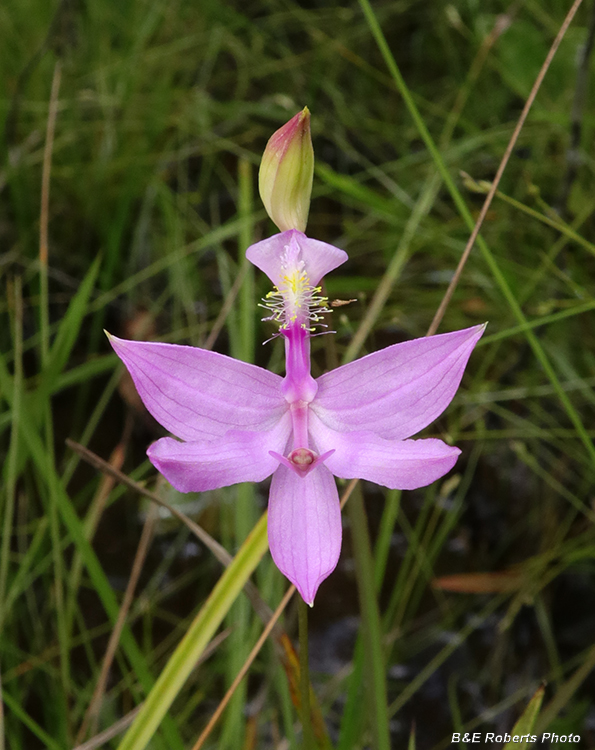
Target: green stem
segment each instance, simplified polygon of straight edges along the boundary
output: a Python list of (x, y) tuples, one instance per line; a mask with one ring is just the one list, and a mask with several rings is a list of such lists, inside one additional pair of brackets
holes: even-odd
[(254, 362), (255, 322), (255, 312), (254, 269), (247, 259), (245, 254), (248, 247), (253, 241), (253, 204), (252, 181), (252, 166), (245, 158), (239, 160), (238, 171), (239, 195), (238, 215), (243, 222), (238, 236), (240, 256), (238, 260), (238, 265), (241, 270), (245, 266), (245, 275), (239, 295), (239, 322), (241, 334), (241, 350), (237, 356), (247, 362)]
[(300, 596), (298, 602), (299, 644), (300, 678), (301, 713), (303, 736), (303, 746), (304, 750), (314, 750), (314, 741), (311, 722), (310, 699), (310, 686), (308, 656), (308, 606)]
[(365, 653), (364, 672), (366, 683), (366, 694), (369, 701), (369, 715), (375, 750), (390, 750), (390, 736), (387, 703), (385, 663), (382, 645), (382, 632), (374, 579), (374, 566), (366, 516), (360, 486), (354, 490), (347, 506), (354, 552), (362, 626), (363, 645)]
[(21, 408), (21, 399), (23, 376), (22, 353), (23, 320), (22, 287), (21, 277), (17, 276), (12, 284), (8, 289), (8, 297), (12, 304), (14, 312), (14, 365), (12, 415), (11, 414), (12, 426), (7, 463), (6, 467), (7, 471), (6, 489), (0, 558), (0, 606), (5, 609), (5, 597), (8, 574), (14, 511), (16, 500), (16, 490), (18, 473), (19, 427)]

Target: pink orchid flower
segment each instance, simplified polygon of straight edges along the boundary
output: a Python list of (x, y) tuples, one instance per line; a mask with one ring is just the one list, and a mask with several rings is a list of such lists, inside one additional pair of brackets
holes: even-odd
[(260, 482), (272, 475), (269, 499), (268, 531), (270, 551), (278, 568), (297, 587), (304, 600), (311, 605), (321, 582), (334, 570), (339, 558), (342, 537), (339, 497), (334, 477), (365, 479), (392, 489), (414, 489), (431, 483), (452, 469), (461, 450), (436, 439), (413, 440), (409, 438), (434, 421), (454, 398), (470, 354), (485, 329), (481, 326), (396, 344), (313, 379), (310, 372), (310, 333), (325, 308), (318, 284), (322, 276), (348, 259), (344, 251), (308, 237), (298, 230), (289, 230), (249, 247), (246, 257), (269, 276), (276, 289), (266, 298), (274, 320), (279, 322), (286, 349), (286, 374), (284, 378), (256, 366), (201, 348), (158, 343), (129, 341), (109, 337), (113, 347), (126, 366), (148, 411), (178, 439), (163, 437), (146, 451), (153, 465), (181, 492), (211, 490), (241, 482)]

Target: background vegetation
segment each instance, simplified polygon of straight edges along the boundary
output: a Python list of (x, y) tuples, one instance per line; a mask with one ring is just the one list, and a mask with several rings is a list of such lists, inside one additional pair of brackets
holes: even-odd
[[(143, 409), (102, 333), (210, 346), (279, 371), (283, 364), (279, 341), (260, 346), (273, 330), (260, 321), (256, 301), (268, 291), (267, 280), (244, 267), (245, 246), (274, 232), (255, 193), (257, 164), (269, 134), (305, 105), (310, 107), (317, 165), (308, 234), (345, 248), (351, 261), (326, 279), (329, 297), (357, 301), (333, 312), (334, 335), (314, 339), (314, 367), (318, 373), (349, 358), (426, 332), (468, 239), (469, 226), (403, 100), (359, 3), (276, 0), (4, 0), (0, 6), (0, 121), (3, 143), (0, 170), (0, 450), (3, 464), (0, 516), (0, 747), (13, 749), (117, 747), (126, 727), (117, 725), (110, 739), (91, 739), (125, 717), (143, 700), (222, 573), (220, 563), (181, 521), (82, 459), (64, 440), (76, 440), (198, 523), (234, 555), (266, 505), (267, 487), (229, 488), (200, 495), (179, 495), (156, 476), (143, 451), (162, 432)], [(354, 551), (347, 515), (340, 567), (321, 587), (310, 620), (312, 681), (328, 737), (318, 727), (320, 747), (404, 747), (414, 722), (418, 748), (447, 748), (453, 731), (509, 731), (541, 681), (548, 681), (537, 729), (581, 735), (580, 748), (595, 747), (595, 627), (594, 354), (595, 183), (592, 58), (595, 4), (585, 2), (560, 46), (521, 135), (475, 248), (441, 326), (443, 332), (489, 320), (454, 404), (430, 431), (461, 446), (463, 454), (452, 474), (424, 490), (399, 494), (362, 483), (373, 557)], [(476, 216), (529, 91), (570, 4), (567, 0), (501, 2), (497, 0), (375, 0), (372, 8), (408, 89), (469, 212)], [(287, 657), (276, 635), (263, 649), (205, 746), (216, 748), (298, 748), (301, 740)], [(194, 668), (149, 746), (174, 750), (191, 748), (258, 637), (261, 619), (247, 599), (239, 597), (200, 665)], [(274, 610), (287, 585), (266, 554), (253, 577), (260, 596)], [(297, 632), (292, 603), (280, 622), (291, 637)], [(366, 671), (374, 650), (382, 656), (382, 677)], [(42, 198), (44, 153), (50, 189), (46, 212)], [(120, 610), (125, 625), (115, 643), (108, 643)], [(106, 682), (92, 698), (107, 654)], [(55, 118), (52, 149), (45, 131)]]

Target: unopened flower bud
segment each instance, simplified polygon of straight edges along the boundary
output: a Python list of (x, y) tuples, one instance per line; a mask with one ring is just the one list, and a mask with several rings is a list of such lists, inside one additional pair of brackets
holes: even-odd
[(304, 232), (307, 222), (313, 178), (314, 156), (310, 131), (310, 112), (306, 107), (272, 135), (268, 142), (263, 155), (259, 172), (259, 187), (260, 195), (269, 216), (282, 232), (293, 229)]

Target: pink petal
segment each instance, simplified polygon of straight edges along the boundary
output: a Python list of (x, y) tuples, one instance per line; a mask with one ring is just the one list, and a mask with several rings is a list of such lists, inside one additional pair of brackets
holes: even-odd
[(319, 387), (316, 397), (309, 407), (329, 427), (338, 431), (360, 430), (373, 432), (387, 439), (400, 439), (410, 437), (435, 420), (447, 407), (455, 395), (471, 352), (485, 329), (484, 324), (459, 331), (409, 341), (391, 346), (322, 375), (317, 381)]
[(247, 259), (266, 274), (275, 286), (280, 286), (284, 273), (281, 264), (281, 260), (289, 248), (294, 249), (297, 243), (311, 286), (316, 286), (323, 276), (345, 262), (349, 258), (345, 252), (329, 244), (310, 238), (297, 230), (289, 230), (268, 238), (249, 247), (246, 253)]
[(332, 473), (339, 477), (347, 479), (360, 478), (394, 489), (409, 490), (429, 485), (452, 469), (461, 452), (458, 448), (449, 446), (439, 439), (403, 440), (388, 440), (369, 432), (335, 432), (324, 425), (319, 419), (312, 415), (310, 419), (310, 432), (319, 451), (329, 451), (334, 449), (334, 453), (326, 458), (325, 464)]
[(269, 498), (268, 529), (269, 545), (274, 562), (281, 571), (297, 588), (305, 602), (312, 606), (319, 585), (335, 568), (340, 554), (342, 530), (339, 498), (334, 478), (325, 465), (320, 465), (304, 477), (300, 477), (283, 465), (279, 465), (273, 476)]
[(283, 451), (287, 443), (291, 429), (291, 416), (287, 412), (274, 428), (265, 432), (245, 432), (233, 430), (210, 442), (180, 442), (172, 438), (162, 438), (149, 447), (147, 454), (153, 464), (178, 491), (185, 492), (195, 492), (211, 490), (241, 482), (260, 482), (273, 473), (280, 462), (269, 453)]
[(211, 440), (224, 435), (230, 429), (257, 431), (267, 430), (277, 423), (288, 407), (281, 391), (281, 377), (256, 366), (213, 352), (194, 347), (151, 342), (128, 341), (109, 336), (111, 344), (130, 372), (139, 394), (149, 412), (172, 434), (189, 441)]

